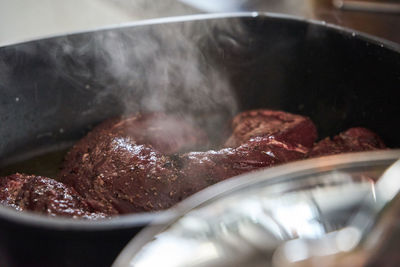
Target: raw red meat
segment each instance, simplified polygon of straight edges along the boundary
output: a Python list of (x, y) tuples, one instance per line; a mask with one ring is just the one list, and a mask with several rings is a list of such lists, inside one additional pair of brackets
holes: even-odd
[[(261, 116), (252, 116), (252, 122), (260, 121), (245, 127), (254, 134), (263, 133), (261, 137), (239, 137), (236, 142), (243, 142), (236, 147), (204, 152), (172, 153), (181, 152), (182, 148), (204, 146), (207, 142), (202, 131), (190, 125), (163, 114), (145, 114), (119, 120), (112, 120), (100, 125), (74, 146), (67, 156), (61, 175), (61, 180), (72, 186), (85, 198), (92, 208), (107, 214), (118, 214), (165, 209), (175, 204), (184, 198), (210, 185), (233, 176), (261, 168), (283, 163), (305, 157), (316, 137), (315, 127), (309, 119), (300, 116), (282, 112), (254, 111)], [(172, 126), (159, 127), (160, 121), (164, 123), (173, 122)], [(235, 124), (237, 128), (248, 121), (241, 119)], [(297, 136), (293, 131), (302, 131)], [(263, 126), (252, 129), (252, 125)], [(280, 131), (277, 124), (283, 127)]]
[(87, 204), (74, 189), (62, 183), (56, 181), (52, 179), (40, 176), (20, 174), (19, 173), (9, 176), (0, 178), (0, 203), (14, 208), (18, 210), (29, 210), (52, 216), (56, 215), (92, 219), (104, 218), (107, 215), (100, 213), (94, 213)]
[(314, 157), (337, 154), (341, 153), (350, 152), (356, 152), (374, 150), (380, 149), (384, 149), (387, 147), (385, 145), (378, 135), (371, 131), (365, 128), (358, 127), (356, 128), (351, 128), (346, 131), (339, 134), (333, 137), (332, 139), (328, 137), (316, 143), (310, 152), (308, 157)]
[(233, 131), (231, 136), (228, 139), (225, 144), (226, 147), (236, 147), (252, 138), (262, 136), (274, 136), (274, 138), (296, 146), (300, 145), (308, 148), (312, 147), (317, 137), (317, 131), (315, 126), (311, 120), (307, 117), (302, 116), (280, 111), (259, 109), (242, 112), (233, 119), (232, 126)]
[(197, 151), (208, 146), (208, 139), (204, 132), (182, 118), (159, 113), (139, 114), (129, 117), (108, 120), (96, 127), (75, 145), (66, 156), (59, 178), (64, 184), (49, 178), (17, 174), (0, 178), (0, 201), (19, 210), (32, 210), (51, 215), (59, 215), (76, 217), (97, 218), (113, 215), (166, 209), (194, 193), (208, 186), (231, 177), (262, 168), (310, 157), (348, 152), (381, 149), (386, 147), (376, 134), (364, 128), (352, 128), (332, 138), (327, 138), (315, 144), (317, 136), (316, 128), (309, 118), (280, 111), (264, 110), (254, 110), (241, 113), (234, 118), (232, 124), (232, 134), (224, 144), (222, 149), (196, 152), (186, 152), (192, 150)]
[(308, 149), (297, 146), (281, 141), (276, 140), (270, 137), (257, 137), (251, 139), (240, 146), (236, 148), (226, 148), (218, 151), (196, 152), (190, 152), (180, 156), (181, 161), (180, 175), (181, 173), (181, 194), (186, 197), (208, 186), (228, 178), (258, 169), (301, 159), (307, 155)]
[(118, 214), (165, 209), (176, 203), (178, 198), (175, 185), (178, 181), (179, 177), (173, 163), (168, 156), (162, 154), (150, 146), (138, 144), (129, 137), (123, 137), (112, 135), (105, 135), (107, 136), (90, 148), (90, 152), (86, 153), (76, 161), (70, 163), (67, 168), (62, 173), (62, 181), (72, 186), (85, 198), (92, 208), (107, 214)]

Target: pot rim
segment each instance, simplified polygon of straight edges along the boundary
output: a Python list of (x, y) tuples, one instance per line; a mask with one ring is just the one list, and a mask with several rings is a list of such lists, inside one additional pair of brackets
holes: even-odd
[(66, 36), (82, 34), (101, 31), (141, 26), (183, 22), (192, 21), (196, 21), (216, 19), (237, 18), (258, 18), (256, 17), (262, 18), (281, 19), (315, 25), (335, 30), (336, 31), (345, 33), (350, 36), (359, 38), (393, 50), (400, 53), (400, 44), (371, 34), (326, 22), (322, 20), (311, 19), (300, 16), (271, 12), (229, 12), (225, 13), (212, 13), (188, 15), (168, 17), (147, 19), (143, 20), (121, 23), (75, 31), (56, 34), (51, 34), (14, 42), (4, 43), (0, 45), (0, 49), (6, 47), (21, 44)]

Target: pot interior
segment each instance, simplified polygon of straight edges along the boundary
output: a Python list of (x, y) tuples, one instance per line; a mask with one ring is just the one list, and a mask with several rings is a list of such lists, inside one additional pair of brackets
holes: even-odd
[(357, 33), (321, 24), (294, 19), (262, 15), (254, 17), (244, 16), (186, 20), (115, 28), (56, 37), (7, 46), (0, 48), (0, 120), (2, 124), (0, 131), (0, 165), (4, 166), (38, 155), (45, 155), (38, 158), (2, 169), (2, 175), (17, 171), (34, 172), (51, 177), (55, 176), (66, 148), (81, 137), (92, 127), (105, 119), (118, 115), (134, 113), (138, 111), (160, 111), (184, 114), (206, 129), (216, 142), (222, 137), (230, 118), (242, 110), (260, 108), (278, 109), (308, 116), (316, 123), (321, 138), (333, 135), (352, 126), (367, 127), (379, 134), (389, 147), (400, 147), (398, 116), (400, 109), (398, 102), (400, 98), (400, 49), (385, 41), (366, 37)]

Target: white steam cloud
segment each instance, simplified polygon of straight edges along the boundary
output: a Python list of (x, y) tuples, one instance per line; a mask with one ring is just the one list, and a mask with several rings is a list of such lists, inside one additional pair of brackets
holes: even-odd
[[(230, 118), (237, 113), (238, 109), (235, 93), (227, 75), (223, 56), (225, 52), (231, 55), (240, 54), (243, 47), (241, 40), (246, 39), (246, 31), (241, 19), (232, 18), (177, 22), (120, 28), (66, 36), (12, 47), (10, 51), (26, 62), (34, 62), (40, 66), (32, 71), (40, 75), (32, 76), (32, 86), (35, 91), (35, 100), (45, 99), (46, 107), (42, 114), (46, 114), (46, 119), (52, 121), (62, 113), (62, 117), (77, 120), (72, 124), (59, 123), (64, 135), (81, 127), (88, 123), (119, 114), (130, 114), (140, 111), (157, 111), (182, 115), (204, 128), (215, 139), (219, 138)], [(0, 64), (2, 81), (7, 81), (8, 71), (14, 66), (4, 66)], [(45, 129), (41, 126), (38, 132), (51, 132), (50, 126)], [(47, 100), (50, 95), (59, 102)], [(16, 66), (20, 61), (12, 59)], [(67, 109), (70, 104), (73, 108)]]
[[(223, 41), (235, 49), (240, 49), (240, 43), (231, 36), (240, 36), (245, 38), (245, 32), (239, 20), (227, 22), (223, 20), (210, 21), (206, 23), (176, 23), (142, 27), (110, 30), (103, 32), (99, 32), (87, 39), (77, 41), (66, 38), (60, 42), (61, 50), (56, 53), (54, 58), (61, 75), (66, 76), (74, 86), (83, 88), (87, 90), (97, 90), (99, 85), (104, 88), (97, 92), (94, 102), (102, 102), (106, 97), (116, 99), (123, 107), (123, 113), (129, 114), (139, 111), (156, 111), (178, 113), (201, 125), (210, 133), (221, 132), (224, 124), (239, 110), (230, 82), (224, 70), (224, 62), (215, 62), (209, 55), (223, 52), (219, 44)], [(71, 59), (75, 68), (71, 70)], [(87, 80), (87, 85), (81, 82)], [(89, 62), (94, 58), (96, 62)], [(70, 71), (66, 74), (68, 67)]]

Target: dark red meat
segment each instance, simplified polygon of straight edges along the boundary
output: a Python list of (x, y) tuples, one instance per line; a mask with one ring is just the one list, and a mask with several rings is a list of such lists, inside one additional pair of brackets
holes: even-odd
[(206, 146), (208, 142), (205, 133), (200, 129), (196, 128), (181, 118), (158, 113), (138, 114), (128, 118), (108, 120), (97, 127), (75, 145), (67, 155), (60, 176), (62, 181), (72, 186), (85, 197), (92, 207), (99, 211), (109, 214), (115, 214), (165, 209), (176, 203), (179, 197), (173, 184), (178, 182), (178, 172), (168, 155), (175, 153)]
[[(262, 137), (248, 138), (242, 138), (243, 144), (233, 148), (227, 148), (216, 151), (182, 153), (171, 155), (172, 153), (181, 152), (182, 148), (193, 147), (206, 144), (206, 139), (201, 131), (185, 123), (168, 116), (160, 114), (139, 115), (121, 120), (110, 120), (97, 127), (78, 143), (74, 147), (68, 154), (61, 175), (61, 180), (75, 188), (87, 201), (94, 209), (109, 214), (119, 214), (164, 209), (170, 207), (184, 198), (210, 185), (230, 177), (257, 169), (303, 158), (308, 152), (309, 142), (314, 142), (316, 135), (314, 125), (302, 117), (282, 112), (256, 112), (271, 115), (255, 117), (252, 121), (258, 120), (264, 129), (275, 129)], [(268, 120), (273, 124), (277, 124), (277, 119), (272, 120), (271, 117), (280, 117), (280, 124), (286, 125), (285, 130), (280, 132), (273, 126), (269, 126), (264, 120)], [(302, 134), (307, 136), (301, 139), (290, 131), (297, 130), (302, 130)], [(302, 145), (294, 142), (298, 139), (304, 141)], [(172, 126), (165, 123), (172, 122)], [(240, 121), (237, 127), (244, 122)]]
[(185, 197), (190, 195), (208, 186), (228, 178), (251, 171), (304, 158), (307, 154), (308, 150), (299, 146), (295, 146), (289, 143), (276, 140), (270, 137), (257, 137), (251, 139), (240, 146), (236, 148), (226, 148), (218, 151), (196, 152), (190, 152), (180, 156), (181, 162), (180, 175), (181, 173), (181, 194)]
[(232, 122), (233, 133), (225, 143), (226, 148), (201, 152), (185, 152), (207, 147), (208, 143), (207, 138), (203, 131), (193, 126), (184, 119), (159, 113), (139, 114), (131, 117), (108, 120), (95, 128), (76, 144), (66, 156), (60, 176), (65, 185), (48, 178), (33, 176), (15, 175), (3, 178), (0, 182), (0, 201), (21, 210), (32, 210), (55, 215), (82, 217), (112, 215), (159, 210), (168, 208), (192, 194), (222, 180), (251, 171), (309, 157), (355, 151), (373, 150), (386, 147), (376, 134), (364, 128), (352, 128), (332, 138), (327, 138), (314, 145), (317, 135), (316, 127), (309, 118), (280, 111), (262, 110), (254, 110), (241, 113)]
[(301, 145), (307, 148), (311, 148), (313, 145), (317, 137), (317, 131), (315, 126), (309, 118), (302, 116), (280, 111), (266, 110), (260, 109), (258, 110), (254, 110), (242, 112), (233, 119), (232, 124), (233, 133), (225, 143), (225, 147), (236, 147), (252, 138), (260, 136), (274, 136), (274, 138), (296, 146)]
[(179, 182), (177, 172), (171, 159), (167, 156), (162, 154), (150, 146), (138, 144), (129, 137), (123, 137), (112, 135), (106, 135), (101, 141), (90, 148), (90, 152), (86, 153), (76, 161), (67, 163), (68, 168), (62, 170), (62, 181), (73, 186), (87, 201), (96, 210), (109, 214), (118, 214), (165, 209), (176, 203), (178, 198), (175, 184)]
[(93, 213), (92, 211), (86, 203), (73, 188), (49, 178), (33, 175), (17, 174), (16, 174), (0, 178), (0, 203), (14, 208), (18, 210), (29, 210), (52, 216), (57, 215), (71, 217), (76, 217), (92, 219), (104, 218), (106, 214), (98, 213)]
[(163, 114), (164, 113), (148, 113), (146, 114), (137, 114), (133, 116), (125, 118), (116, 118), (107, 120), (96, 127), (77, 143), (68, 154), (66, 160), (68, 161), (72, 158), (80, 157), (97, 144), (109, 136), (128, 137), (133, 139), (138, 144), (143, 144), (150, 145), (161, 153), (166, 154), (171, 154), (186, 151), (197, 150), (208, 145), (207, 135), (203, 131), (181, 117)]
[(384, 149), (387, 147), (385, 145), (378, 135), (371, 131), (365, 128), (357, 127), (359, 128), (351, 128), (346, 131), (339, 134), (333, 137), (332, 139), (328, 137), (316, 143), (310, 152), (308, 157), (316, 157), (320, 156), (336, 154), (348, 152), (354, 152), (374, 150), (380, 149)]
[(132, 139), (114, 136), (110, 137), (98, 144), (76, 164), (74, 169), (64, 172), (63, 181), (73, 186), (86, 200), (94, 209), (109, 214), (121, 214), (165, 209), (175, 204), (184, 198), (208, 186), (227, 178), (257, 169), (298, 159), (304, 158), (308, 151), (298, 147), (267, 137), (259, 137), (250, 140), (236, 149), (228, 148), (217, 151), (197, 152), (192, 152), (173, 157), (161, 153), (149, 146), (136, 144)]

